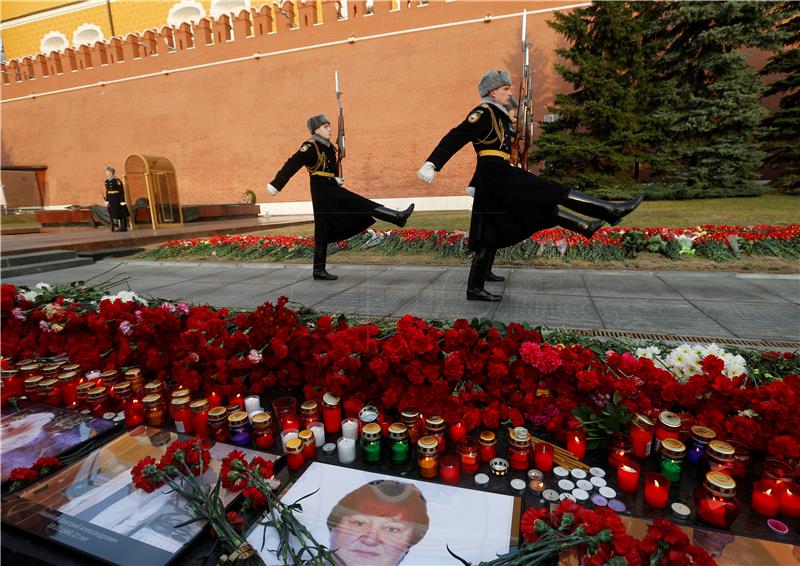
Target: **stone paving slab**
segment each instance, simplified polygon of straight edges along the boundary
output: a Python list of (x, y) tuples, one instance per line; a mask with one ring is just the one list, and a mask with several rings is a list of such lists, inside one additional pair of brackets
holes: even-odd
[(394, 317), (410, 314), (430, 319), (485, 317), (506, 322), (526, 322), (536, 325), (758, 340), (800, 341), (800, 275), (740, 274), (729, 272), (632, 272), (592, 270), (563, 270), (504, 268), (495, 271), (508, 277), (505, 283), (487, 283), (487, 290), (504, 295), (501, 303), (470, 302), (464, 299), (468, 269), (463, 267), (331, 264), (329, 270), (340, 277), (335, 281), (313, 281), (310, 264), (271, 264), (224, 262), (156, 262), (107, 259), (90, 266), (6, 279), (2, 282), (31, 285), (41, 281), (61, 283), (90, 278), (121, 264), (101, 280), (116, 274), (128, 276), (130, 280), (118, 288), (130, 288), (142, 294), (236, 308), (252, 308), (285, 294), (292, 301), (323, 311)]

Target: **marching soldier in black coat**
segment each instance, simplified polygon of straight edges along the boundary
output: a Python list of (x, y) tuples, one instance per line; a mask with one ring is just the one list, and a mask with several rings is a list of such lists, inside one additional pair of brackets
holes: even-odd
[(375, 219), (387, 221), (400, 227), (405, 225), (414, 208), (413, 203), (404, 211), (395, 211), (343, 188), (343, 179), (339, 177), (336, 148), (332, 142), (330, 122), (325, 115), (317, 115), (308, 119), (307, 125), (312, 137), (303, 143), (295, 154), (290, 157), (266, 188), (273, 196), (283, 189), (293, 175), (304, 165), (309, 172), (315, 224), (315, 247), (313, 265), (313, 278), (317, 280), (334, 280), (338, 278), (326, 271), (327, 244), (349, 238), (364, 231), (374, 223)]
[(122, 181), (115, 176), (115, 170), (111, 165), (105, 168), (106, 173), (105, 186), (105, 199), (109, 214), (112, 232), (117, 231), (127, 232), (128, 218), (130, 214), (125, 201), (125, 195)]
[[(472, 110), (464, 121), (445, 135), (418, 172), (419, 179), (431, 184), (436, 171), (440, 170), (455, 153), (468, 143), (472, 143), (478, 157), (474, 179), (475, 193), (470, 229), (469, 246), (474, 253), (466, 293), (468, 300), (501, 301), (501, 296), (487, 292), (483, 287), (496, 250), (524, 241), (534, 232), (559, 225), (590, 238), (606, 222), (614, 226), (641, 203), (643, 196), (617, 204), (583, 194), (559, 183), (542, 178), (524, 170), (510, 165), (509, 160), (513, 139), (512, 124), (505, 106), (512, 95), (510, 78), (506, 71), (488, 71), (481, 79), (477, 89), (482, 98), (480, 104)], [(601, 220), (587, 221), (558, 208), (559, 204), (572, 210)]]

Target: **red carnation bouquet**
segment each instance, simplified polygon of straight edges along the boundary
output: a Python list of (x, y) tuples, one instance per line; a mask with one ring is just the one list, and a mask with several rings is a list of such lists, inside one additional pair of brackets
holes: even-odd
[(16, 468), (12, 469), (8, 479), (12, 482), (8, 492), (14, 492), (34, 482), (43, 477), (48, 475), (58, 468), (62, 466), (62, 461), (57, 458), (44, 456), (39, 458), (32, 464), (30, 468)]

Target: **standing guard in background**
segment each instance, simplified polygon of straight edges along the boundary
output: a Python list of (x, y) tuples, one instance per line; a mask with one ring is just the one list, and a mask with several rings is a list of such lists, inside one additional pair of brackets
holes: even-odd
[(331, 123), (325, 115), (317, 115), (308, 119), (307, 128), (312, 135), (287, 161), (266, 188), (272, 197), (283, 189), (293, 175), (305, 166), (309, 173), (315, 224), (315, 247), (313, 265), (313, 278), (317, 280), (334, 280), (338, 278), (326, 271), (327, 244), (349, 238), (364, 231), (378, 219), (403, 227), (414, 208), (413, 203), (403, 212), (390, 209), (344, 188), (337, 161), (337, 149), (331, 141)]
[(127, 232), (128, 218), (130, 214), (125, 201), (125, 195), (122, 181), (115, 176), (115, 169), (110, 165), (105, 168), (106, 175), (105, 184), (105, 199), (107, 208), (109, 213), (111, 228), (112, 232), (118, 231)]
[[(436, 174), (455, 153), (471, 141), (478, 157), (474, 180), (475, 194), (470, 227), (469, 248), (474, 252), (466, 293), (467, 300), (501, 301), (501, 296), (487, 292), (484, 287), (491, 261), (497, 249), (510, 246), (525, 240), (534, 232), (558, 225), (590, 238), (605, 222), (615, 226), (641, 203), (643, 196), (622, 203), (616, 204), (581, 193), (559, 183), (542, 178), (509, 163), (513, 135), (509, 116), (505, 106), (512, 96), (510, 75), (503, 71), (488, 71), (481, 79), (478, 86), (481, 102), (468, 115), (464, 121), (445, 135), (418, 172), (418, 178), (430, 184)], [(580, 213), (600, 220), (588, 221), (559, 209), (558, 204)]]

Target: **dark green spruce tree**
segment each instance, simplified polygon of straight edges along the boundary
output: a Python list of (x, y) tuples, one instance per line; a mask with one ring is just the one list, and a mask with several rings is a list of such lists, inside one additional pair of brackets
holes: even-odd
[(556, 70), (573, 88), (573, 93), (556, 95), (555, 104), (547, 110), (559, 116), (557, 122), (541, 123), (542, 133), (536, 143), (531, 159), (544, 162), (542, 175), (576, 185), (588, 192), (611, 198), (625, 198), (638, 190), (639, 164), (646, 159), (650, 136), (646, 111), (652, 90), (649, 76), (652, 68), (648, 61), (653, 57), (643, 43), (637, 19), (629, 2), (595, 2), (591, 6), (568, 12), (556, 12), (548, 25), (567, 39), (572, 47), (556, 49), (558, 54), (567, 62), (556, 65)]
[(725, 1), (721, 2), (659, 2), (638, 4), (650, 27), (644, 33), (645, 42), (660, 46), (661, 52), (656, 62), (656, 96), (652, 99), (651, 130), (658, 133), (660, 139), (654, 140), (653, 166), (656, 179), (672, 190), (675, 197), (704, 197), (760, 194), (761, 190), (755, 182), (765, 154), (760, 147), (765, 130), (761, 123), (767, 113), (761, 102), (763, 84), (757, 70), (751, 66), (742, 50), (748, 48), (768, 49), (776, 45), (778, 18), (769, 2)]
[(780, 77), (766, 88), (765, 95), (780, 95), (779, 108), (767, 117), (764, 123), (768, 131), (765, 148), (768, 153), (766, 164), (779, 170), (779, 174), (772, 183), (785, 191), (800, 195), (800, 3), (791, 1), (777, 4), (775, 10), (782, 22), (778, 27), (782, 45), (761, 71), (762, 76), (776, 74)]

